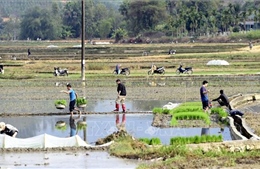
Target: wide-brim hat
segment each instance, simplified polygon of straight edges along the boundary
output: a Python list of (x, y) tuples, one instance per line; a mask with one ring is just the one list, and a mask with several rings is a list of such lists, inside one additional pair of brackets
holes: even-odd
[(5, 128), (5, 123), (4, 122), (0, 122), (0, 131), (3, 131)]

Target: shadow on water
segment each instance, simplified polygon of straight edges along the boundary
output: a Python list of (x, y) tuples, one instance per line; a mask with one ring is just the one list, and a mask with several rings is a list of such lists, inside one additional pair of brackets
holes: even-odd
[[(222, 134), (225, 141), (226, 140), (231, 140), (230, 132), (228, 127), (224, 127), (224, 131), (220, 132), (220, 128), (211, 128), (205, 132), (200, 128), (160, 128), (152, 127), (151, 123), (153, 119), (153, 115), (145, 114), (146, 115), (126, 114), (126, 128), (127, 132), (135, 137), (140, 138), (148, 138), (159, 137), (163, 144), (169, 144), (170, 138), (178, 136), (190, 136), (201, 135), (202, 132), (214, 135)], [(30, 116), (28, 117), (5, 117), (1, 119), (7, 123), (12, 124), (19, 129), (18, 138), (26, 138), (35, 136), (46, 133), (52, 135), (59, 137), (70, 137), (69, 116)], [(86, 130), (82, 130), (77, 133), (83, 140), (85, 134), (86, 142), (93, 144), (99, 139), (107, 136), (118, 130), (115, 123), (116, 119), (116, 115), (87, 115), (82, 117), (81, 116), (81, 120), (85, 117), (87, 124)], [(55, 127), (55, 123), (60, 120), (65, 121), (67, 125), (66, 130), (57, 130)]]

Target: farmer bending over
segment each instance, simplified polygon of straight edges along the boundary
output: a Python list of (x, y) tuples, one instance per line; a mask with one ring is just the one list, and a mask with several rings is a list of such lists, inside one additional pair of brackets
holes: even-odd
[(228, 97), (225, 95), (223, 90), (220, 90), (220, 96), (218, 98), (211, 100), (214, 101), (218, 101), (218, 103), (222, 106), (226, 106), (229, 110), (233, 110), (232, 109), (230, 105)]

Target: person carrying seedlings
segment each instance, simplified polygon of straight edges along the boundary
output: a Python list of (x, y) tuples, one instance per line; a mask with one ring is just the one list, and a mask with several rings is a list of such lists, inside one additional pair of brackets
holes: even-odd
[(113, 111), (118, 112), (119, 110), (120, 104), (121, 102), (123, 113), (127, 112), (126, 111), (125, 101), (126, 95), (126, 88), (124, 84), (122, 84), (120, 79), (118, 79), (116, 80), (117, 86), (117, 98), (115, 102), (116, 102), (115, 107), (117, 108)]
[(0, 122), (0, 134), (5, 134), (12, 137), (16, 137), (17, 133), (19, 132), (18, 129), (13, 126), (9, 124), (5, 124), (4, 122)]
[(79, 113), (78, 117), (73, 117), (73, 114), (71, 114), (69, 119), (70, 129), (70, 137), (72, 137), (76, 135), (77, 133), (77, 125), (76, 124), (77, 120), (79, 120), (81, 115), (81, 111), (79, 111)]
[(230, 110), (232, 110), (231, 105), (230, 105), (228, 97), (224, 94), (224, 90), (220, 90), (220, 96), (218, 98), (211, 100), (214, 101), (218, 101), (218, 102), (221, 106), (225, 106)]
[(68, 83), (67, 86), (67, 91), (63, 90), (61, 92), (68, 94), (69, 94), (70, 99), (69, 108), (70, 114), (73, 115), (73, 111), (76, 110), (81, 113), (79, 109), (75, 107), (77, 95), (75, 91), (72, 89), (71, 84)]
[(208, 84), (208, 83), (207, 81), (203, 81), (202, 86), (200, 89), (200, 93), (202, 104), (203, 109), (206, 113), (208, 111), (209, 107), (209, 101), (208, 96), (209, 90), (206, 89), (206, 88)]

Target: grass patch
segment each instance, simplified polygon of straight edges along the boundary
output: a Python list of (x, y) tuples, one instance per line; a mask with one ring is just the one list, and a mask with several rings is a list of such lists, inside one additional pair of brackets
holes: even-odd
[(109, 70), (110, 69), (108, 65), (104, 63), (99, 63), (95, 62), (97, 63), (88, 63), (87, 66), (87, 70)]
[(237, 32), (238, 33), (233, 33), (230, 35), (231, 39), (244, 39), (253, 40), (260, 39), (260, 31), (258, 30), (252, 30), (254, 31), (249, 31), (245, 33)]
[(165, 158), (168, 157), (172, 157), (180, 155), (185, 155), (187, 151), (185, 145), (181, 145), (175, 146), (177, 145), (170, 146), (152, 147), (148, 147), (142, 142), (138, 140), (134, 140), (129, 137), (125, 137), (127, 138), (121, 138), (116, 140), (115, 143), (111, 145), (109, 150), (110, 154), (115, 156), (118, 157), (124, 158), (139, 159), (143, 159), (147, 160), (154, 159), (161, 157)]

